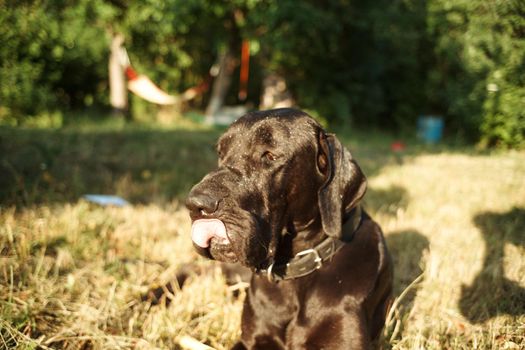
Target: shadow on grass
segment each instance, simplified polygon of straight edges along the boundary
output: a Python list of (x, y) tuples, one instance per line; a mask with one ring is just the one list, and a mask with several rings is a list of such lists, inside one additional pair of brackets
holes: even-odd
[(409, 197), (406, 189), (400, 186), (392, 186), (386, 189), (377, 189), (369, 187), (364, 198), (364, 202), (367, 209), (373, 213), (381, 213), (393, 216), (396, 215), (399, 209), (405, 209), (407, 206), (409, 201)]
[(77, 200), (86, 193), (117, 194), (135, 203), (155, 201), (166, 201), (183, 198), (191, 187), (195, 183), (216, 164), (214, 145), (221, 130), (145, 130), (95, 131), (0, 128), (0, 205), (28, 205), (46, 202), (68, 202)]
[[(416, 230), (404, 230), (390, 233), (386, 236), (387, 245), (393, 258), (394, 264), (394, 295), (399, 296), (424, 270), (422, 263), (423, 252), (429, 248), (429, 242), (427, 238)], [(401, 304), (403, 308), (403, 314), (408, 314), (413, 302), (417, 290), (412, 288), (404, 298)]]
[(475, 216), (473, 221), (481, 230), (485, 243), (485, 255), (482, 269), (475, 278), (472, 284), (468, 286), (462, 286), (459, 308), (465, 317), (474, 323), (480, 323), (502, 314), (514, 316), (525, 315), (525, 289), (516, 282), (505, 277), (504, 265), (505, 253), (504, 249), (506, 242), (521, 247), (525, 247), (525, 208), (514, 208), (506, 213), (485, 212)]
[[(161, 202), (184, 198), (191, 187), (216, 165), (215, 142), (224, 129), (168, 129), (130, 124), (114, 125), (106, 120), (94, 121), (90, 118), (88, 123), (56, 130), (0, 127), (0, 205), (13, 205), (24, 206), (42, 203), (75, 201), (87, 193), (117, 194), (134, 203)], [(391, 151), (390, 145), (394, 138), (383, 133), (355, 131), (350, 134), (337, 135), (352, 151), (368, 178), (380, 172), (385, 166), (398, 165), (401, 156)], [(430, 151), (413, 146), (411, 155)], [(396, 198), (388, 198), (395, 205)]]
[(386, 236), (386, 242), (394, 261), (394, 295), (395, 299), (391, 313), (392, 317), (387, 321), (383, 335), (382, 348), (387, 349), (391, 349), (393, 340), (400, 338), (403, 333), (403, 329), (410, 315), (418, 289), (420, 285), (418, 282), (424, 270), (422, 260), (424, 252), (429, 249), (429, 241), (425, 236), (416, 230), (405, 230), (388, 233)]

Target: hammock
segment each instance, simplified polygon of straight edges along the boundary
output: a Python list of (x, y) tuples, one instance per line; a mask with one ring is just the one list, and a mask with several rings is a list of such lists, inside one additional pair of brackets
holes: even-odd
[(128, 78), (128, 82), (127, 86), (130, 91), (140, 97), (150, 102), (161, 105), (171, 105), (175, 104), (179, 100), (174, 96), (170, 95), (163, 91), (150, 80), (147, 76), (143, 75), (138, 75), (136, 71), (129, 65), (125, 70), (126, 77)]
[(130, 91), (136, 95), (150, 102), (160, 105), (172, 105), (178, 102), (190, 100), (208, 89), (209, 85), (209, 80), (207, 80), (195, 87), (188, 89), (179, 96), (174, 96), (167, 93), (162, 90), (150, 80), (147, 76), (137, 73), (130, 64), (130, 60), (126, 50), (124, 47), (120, 47), (119, 58), (122, 67), (123, 67), (128, 81), (127, 86)]

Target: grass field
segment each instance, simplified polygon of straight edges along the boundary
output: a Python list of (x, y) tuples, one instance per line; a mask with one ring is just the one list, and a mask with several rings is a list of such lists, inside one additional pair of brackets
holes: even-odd
[[(219, 271), (190, 278), (183, 289), (166, 293), (171, 302), (154, 305), (143, 295), (172, 281), (179, 267), (189, 262), (205, 266), (214, 266), (193, 253), (189, 236), (190, 222), (182, 203), (189, 188), (216, 164), (213, 146), (220, 131), (202, 128), (176, 129), (110, 123), (102, 126), (66, 127), (58, 130), (0, 128), (0, 349), (179, 349), (182, 336), (190, 336), (217, 349), (228, 349), (239, 335), (240, 314), (244, 292), (240, 286), (227, 287)], [(342, 137), (364, 169), (370, 183), (364, 206), (382, 226), (395, 261), (395, 291), (397, 299), (382, 341), (383, 349), (525, 349), (525, 152), (502, 152), (480, 153), (468, 148), (427, 147), (411, 142), (402, 158), (390, 153), (391, 136), (381, 134), (345, 133)], [(81, 196), (87, 193), (119, 194), (134, 204), (123, 208), (104, 208), (82, 201)]]

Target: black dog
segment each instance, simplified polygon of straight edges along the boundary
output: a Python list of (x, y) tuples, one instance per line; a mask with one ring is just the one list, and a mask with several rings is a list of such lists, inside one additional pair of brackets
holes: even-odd
[(194, 245), (202, 255), (221, 261), (241, 263), (254, 271), (242, 315), (242, 337), (234, 349), (365, 349), (371, 346), (383, 327), (392, 292), (392, 265), (380, 227), (361, 209), (360, 201), (366, 190), (366, 179), (355, 161), (334, 135), (326, 134), (316, 121), (301, 111), (290, 109), (278, 109), (247, 114), (231, 125), (218, 142), (219, 166), (191, 190), (187, 203), (193, 223), (192, 234)]

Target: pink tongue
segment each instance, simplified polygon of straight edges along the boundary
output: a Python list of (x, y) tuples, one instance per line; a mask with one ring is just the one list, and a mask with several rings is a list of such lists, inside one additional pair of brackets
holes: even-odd
[(225, 226), (223, 222), (217, 219), (201, 219), (195, 221), (192, 226), (191, 236), (194, 243), (203, 248), (208, 248), (210, 240), (214, 237), (224, 240), (227, 240), (226, 230)]

